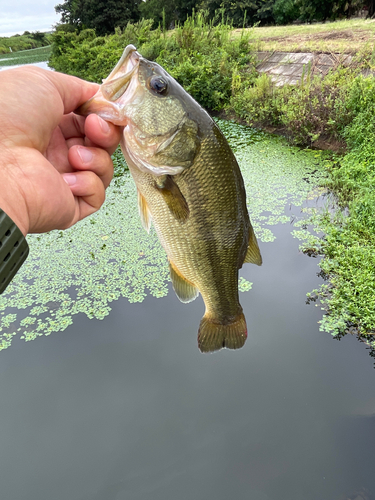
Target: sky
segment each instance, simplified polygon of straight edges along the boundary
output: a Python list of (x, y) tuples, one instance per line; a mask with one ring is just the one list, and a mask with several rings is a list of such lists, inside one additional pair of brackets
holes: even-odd
[(0, 36), (10, 36), (16, 34), (21, 34), (25, 31), (50, 31), (55, 24), (60, 21), (60, 16), (55, 13), (54, 6), (64, 1), (62, 0), (0, 0)]

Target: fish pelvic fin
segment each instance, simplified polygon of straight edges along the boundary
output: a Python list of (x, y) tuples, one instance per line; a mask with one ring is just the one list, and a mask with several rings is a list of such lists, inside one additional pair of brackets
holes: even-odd
[(138, 198), (138, 204), (139, 214), (141, 219), (142, 225), (147, 232), (149, 233), (151, 225), (151, 214), (148, 207), (145, 197), (141, 194), (139, 190), (137, 190)]
[(199, 295), (199, 291), (194, 285), (184, 278), (181, 274), (169, 260), (170, 274), (174, 290), (177, 296), (181, 302), (186, 303), (192, 302)]
[(178, 186), (171, 176), (167, 175), (163, 177), (161, 182), (157, 182), (157, 188), (161, 193), (166, 204), (173, 215), (175, 219), (181, 222), (185, 222), (189, 216), (189, 208), (187, 203), (185, 199)]
[(199, 327), (198, 336), (198, 346), (201, 352), (212, 352), (217, 351), (223, 348), (234, 349), (238, 349), (243, 347), (247, 338), (247, 330), (246, 321), (242, 311), (231, 321), (221, 323), (212, 318), (208, 317), (206, 313), (202, 319)]
[(245, 257), (244, 262), (245, 263), (252, 263), (257, 265), (260, 266), (262, 265), (262, 259), (257, 241), (255, 235), (253, 228), (250, 225), (249, 236), (249, 243)]

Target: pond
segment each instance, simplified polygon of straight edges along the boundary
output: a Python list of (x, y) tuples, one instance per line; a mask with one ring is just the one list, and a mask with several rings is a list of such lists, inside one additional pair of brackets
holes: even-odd
[[(43, 61), (38, 63), (34, 63), (31, 65), (36, 66), (45, 69), (49, 70), (52, 69), (48, 67), (48, 63), (47, 61)], [(3, 70), (15, 68), (24, 66), (24, 64), (20, 64), (18, 65), (3, 65), (5, 66), (0, 65), (0, 71)], [(7, 62), (9, 60), (4, 59), (3, 61)], [(0, 60), (0, 64), (1, 62), (3, 60)]]
[(325, 195), (315, 188), (324, 176), (324, 153), (290, 148), (283, 140), (228, 122), (219, 122), (239, 160), (247, 190), (249, 211), (259, 240), (264, 263), (262, 267), (245, 265), (241, 271), (240, 298), (247, 320), (249, 336), (243, 349), (202, 355), (197, 348), (197, 330), (204, 308), (201, 298), (189, 304), (179, 303), (167, 278), (166, 260), (154, 233), (146, 235), (137, 216), (135, 189), (119, 155), (115, 159), (118, 175), (113, 182), (102, 211), (68, 231), (30, 237), (31, 254), (15, 282), (1, 299), (3, 347), (0, 357), (1, 386), (0, 391), (2, 498), (22, 500), (163, 500), (167, 499), (264, 500), (369, 500), (374, 491), (375, 401), (373, 362), (363, 344), (348, 336), (338, 342), (319, 330), (320, 308), (306, 302), (306, 294), (321, 284), (317, 260), (300, 253), (298, 236), (308, 237), (304, 219), (310, 210), (325, 204)]

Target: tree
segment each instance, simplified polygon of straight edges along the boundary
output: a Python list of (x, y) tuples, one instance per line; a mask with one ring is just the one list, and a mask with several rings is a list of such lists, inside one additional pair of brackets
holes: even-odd
[(225, 22), (233, 23), (234, 26), (238, 27), (242, 27), (245, 21), (245, 26), (251, 26), (258, 22), (265, 24), (273, 22), (273, 16), (272, 11), (275, 0), (242, 0), (234, 3), (233, 0), (204, 0), (202, 6), (209, 11), (209, 18), (213, 18), (215, 14), (221, 11)]
[(164, 22), (166, 30), (172, 26), (178, 19), (176, 8), (176, 0), (146, 0), (141, 2), (139, 8), (141, 15), (144, 19), (153, 19), (154, 23), (153, 27), (156, 28), (160, 24), (162, 27)]
[(55, 8), (56, 12), (61, 14), (61, 19), (62, 23), (70, 24), (80, 29), (85, 28), (95, 29), (97, 35), (101, 36), (106, 34), (113, 33), (117, 26), (124, 27), (130, 22), (136, 22), (139, 18), (139, 11), (138, 7), (142, 0), (64, 0), (63, 4), (58, 4)]
[(354, 15), (366, 5), (370, 12), (371, 4), (374, 5), (374, 0), (298, 0), (276, 0), (273, 9), (273, 14), (277, 24), (286, 24), (296, 20), (307, 21), (307, 22), (333, 20), (339, 18), (348, 18)]
[(367, 0), (364, 2), (364, 6), (368, 13), (367, 16), (371, 18), (372, 17), (374, 16), (375, 12), (375, 0)]
[(167, 29), (173, 26), (177, 22), (183, 23), (187, 18), (187, 17), (192, 15), (193, 9), (198, 10), (198, 4), (197, 0), (146, 0), (141, 2), (139, 7), (142, 17), (146, 19), (154, 19), (154, 29), (160, 24), (162, 26), (164, 22)]
[(364, 1), (362, 0), (313, 0), (315, 1), (307, 0), (299, 0), (300, 10), (300, 16), (301, 20), (312, 21), (324, 21), (329, 19), (333, 20), (342, 17), (348, 18), (352, 16), (362, 8)]

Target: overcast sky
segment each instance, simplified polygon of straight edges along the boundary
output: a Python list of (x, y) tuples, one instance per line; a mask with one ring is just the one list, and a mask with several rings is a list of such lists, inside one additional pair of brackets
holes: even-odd
[(50, 31), (55, 24), (60, 21), (60, 15), (55, 14), (54, 6), (64, 1), (62, 0), (0, 0), (0, 36), (10, 36), (18, 33), (21, 34), (25, 31)]

